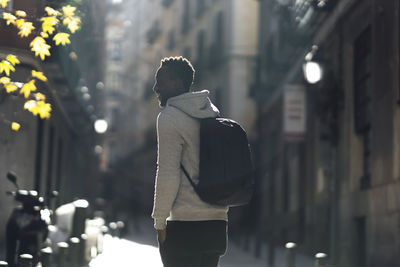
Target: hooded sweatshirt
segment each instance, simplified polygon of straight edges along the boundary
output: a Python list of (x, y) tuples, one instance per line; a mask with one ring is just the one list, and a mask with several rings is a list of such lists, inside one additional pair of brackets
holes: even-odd
[(216, 206), (203, 202), (198, 196), (180, 167), (181, 163), (194, 181), (198, 180), (199, 168), (200, 142), (200, 118), (216, 117), (220, 112), (211, 102), (209, 98), (209, 91), (205, 90), (197, 92), (188, 92), (168, 99), (165, 107), (158, 116), (157, 121), (158, 152), (154, 199), (152, 216), (154, 219), (154, 228), (163, 230), (166, 226), (166, 220), (193, 221), (218, 220), (228, 220), (228, 207)]

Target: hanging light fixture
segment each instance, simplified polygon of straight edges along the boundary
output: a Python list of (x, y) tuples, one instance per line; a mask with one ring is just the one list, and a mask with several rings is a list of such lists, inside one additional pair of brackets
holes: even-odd
[(307, 82), (311, 84), (313, 84), (317, 83), (322, 79), (323, 73), (323, 69), (320, 63), (314, 60), (313, 60), (316, 53), (317, 53), (318, 47), (319, 46), (313, 45), (311, 50), (305, 57), (305, 62), (303, 65), (303, 70), (304, 76)]
[(321, 66), (318, 62), (312, 61), (308, 61), (304, 63), (303, 68), (304, 76), (308, 83), (313, 84), (314, 84), (320, 81), (322, 78), (323, 71)]

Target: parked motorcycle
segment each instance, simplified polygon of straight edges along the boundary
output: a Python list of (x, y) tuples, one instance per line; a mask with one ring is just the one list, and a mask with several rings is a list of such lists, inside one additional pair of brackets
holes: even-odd
[[(8, 172), (7, 177), (9, 181), (13, 183), (17, 190), (5, 192), (21, 204), (14, 208), (8, 220), (6, 228), (6, 259), (10, 267), (14, 267), (17, 266), (17, 260), (19, 255), (24, 254), (32, 254), (34, 266), (38, 263), (39, 255), (41, 248), (43, 248), (43, 243), (46, 239), (48, 234), (48, 226), (50, 223), (50, 211), (46, 206), (44, 198), (39, 196), (37, 192), (32, 190), (30, 191), (20, 189), (17, 182), (17, 176), (12, 172)], [(54, 197), (58, 194), (55, 190), (50, 197)]]

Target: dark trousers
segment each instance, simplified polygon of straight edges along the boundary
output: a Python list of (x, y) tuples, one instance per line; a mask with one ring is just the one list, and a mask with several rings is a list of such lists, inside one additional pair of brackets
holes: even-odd
[(166, 231), (167, 233), (165, 243), (159, 244), (162, 261), (165, 267), (218, 267), (219, 258), (225, 253), (227, 246), (227, 223), (224, 221), (168, 221)]

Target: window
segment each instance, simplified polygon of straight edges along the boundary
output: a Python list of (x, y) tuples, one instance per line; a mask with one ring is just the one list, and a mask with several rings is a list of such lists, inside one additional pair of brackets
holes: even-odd
[(205, 10), (205, 0), (197, 0), (196, 3), (197, 1), (197, 5), (196, 14), (197, 18), (200, 18), (203, 14)]
[(197, 56), (196, 61), (194, 64), (196, 69), (196, 73), (195, 78), (197, 81), (201, 80), (201, 77), (204, 69), (205, 57), (205, 34), (203, 30), (202, 30), (198, 33), (197, 38)]
[(355, 42), (354, 47), (354, 78), (355, 120), (355, 128), (357, 134), (361, 134), (369, 130), (370, 126), (371, 106), (372, 87), (371, 78), (371, 27), (368, 27), (359, 37)]
[(203, 30), (202, 30), (198, 33), (197, 40), (197, 59), (200, 64), (200, 66), (204, 58), (204, 54), (205, 40), (205, 34)]
[(182, 18), (182, 34), (186, 34), (188, 32), (190, 25), (190, 4), (189, 0), (184, 0), (184, 4)]
[(215, 28), (213, 41), (210, 46), (208, 67), (212, 68), (218, 66), (222, 61), (223, 57), (224, 37), (223, 12), (219, 12), (216, 17), (215, 19), (214, 28)]
[(110, 74), (110, 85), (111, 89), (115, 90), (120, 88), (120, 74), (116, 72), (114, 72)]
[(216, 18), (215, 25), (216, 25), (215, 38), (217, 44), (221, 47), (223, 46), (224, 36), (224, 32), (223, 17), (223, 13), (221, 12), (219, 12)]
[(371, 150), (371, 125), (372, 103), (372, 73), (371, 69), (372, 65), (371, 61), (372, 55), (372, 43), (371, 28), (370, 26), (361, 33), (354, 43), (354, 110), (355, 132), (363, 139), (363, 174), (360, 180), (360, 189), (363, 190), (370, 187), (370, 172)]
[(172, 30), (168, 33), (168, 37), (167, 48), (168, 50), (172, 50), (174, 49), (176, 44), (175, 39), (175, 34), (174, 30)]
[(161, 34), (160, 23), (157, 19), (157, 21), (154, 21), (154, 22), (150, 29), (148, 30), (146, 35), (148, 43), (151, 44), (153, 44), (158, 38)]
[(111, 42), (110, 57), (111, 60), (116, 61), (121, 61), (122, 57), (122, 52), (121, 54), (122, 48), (122, 42), (119, 40)]

